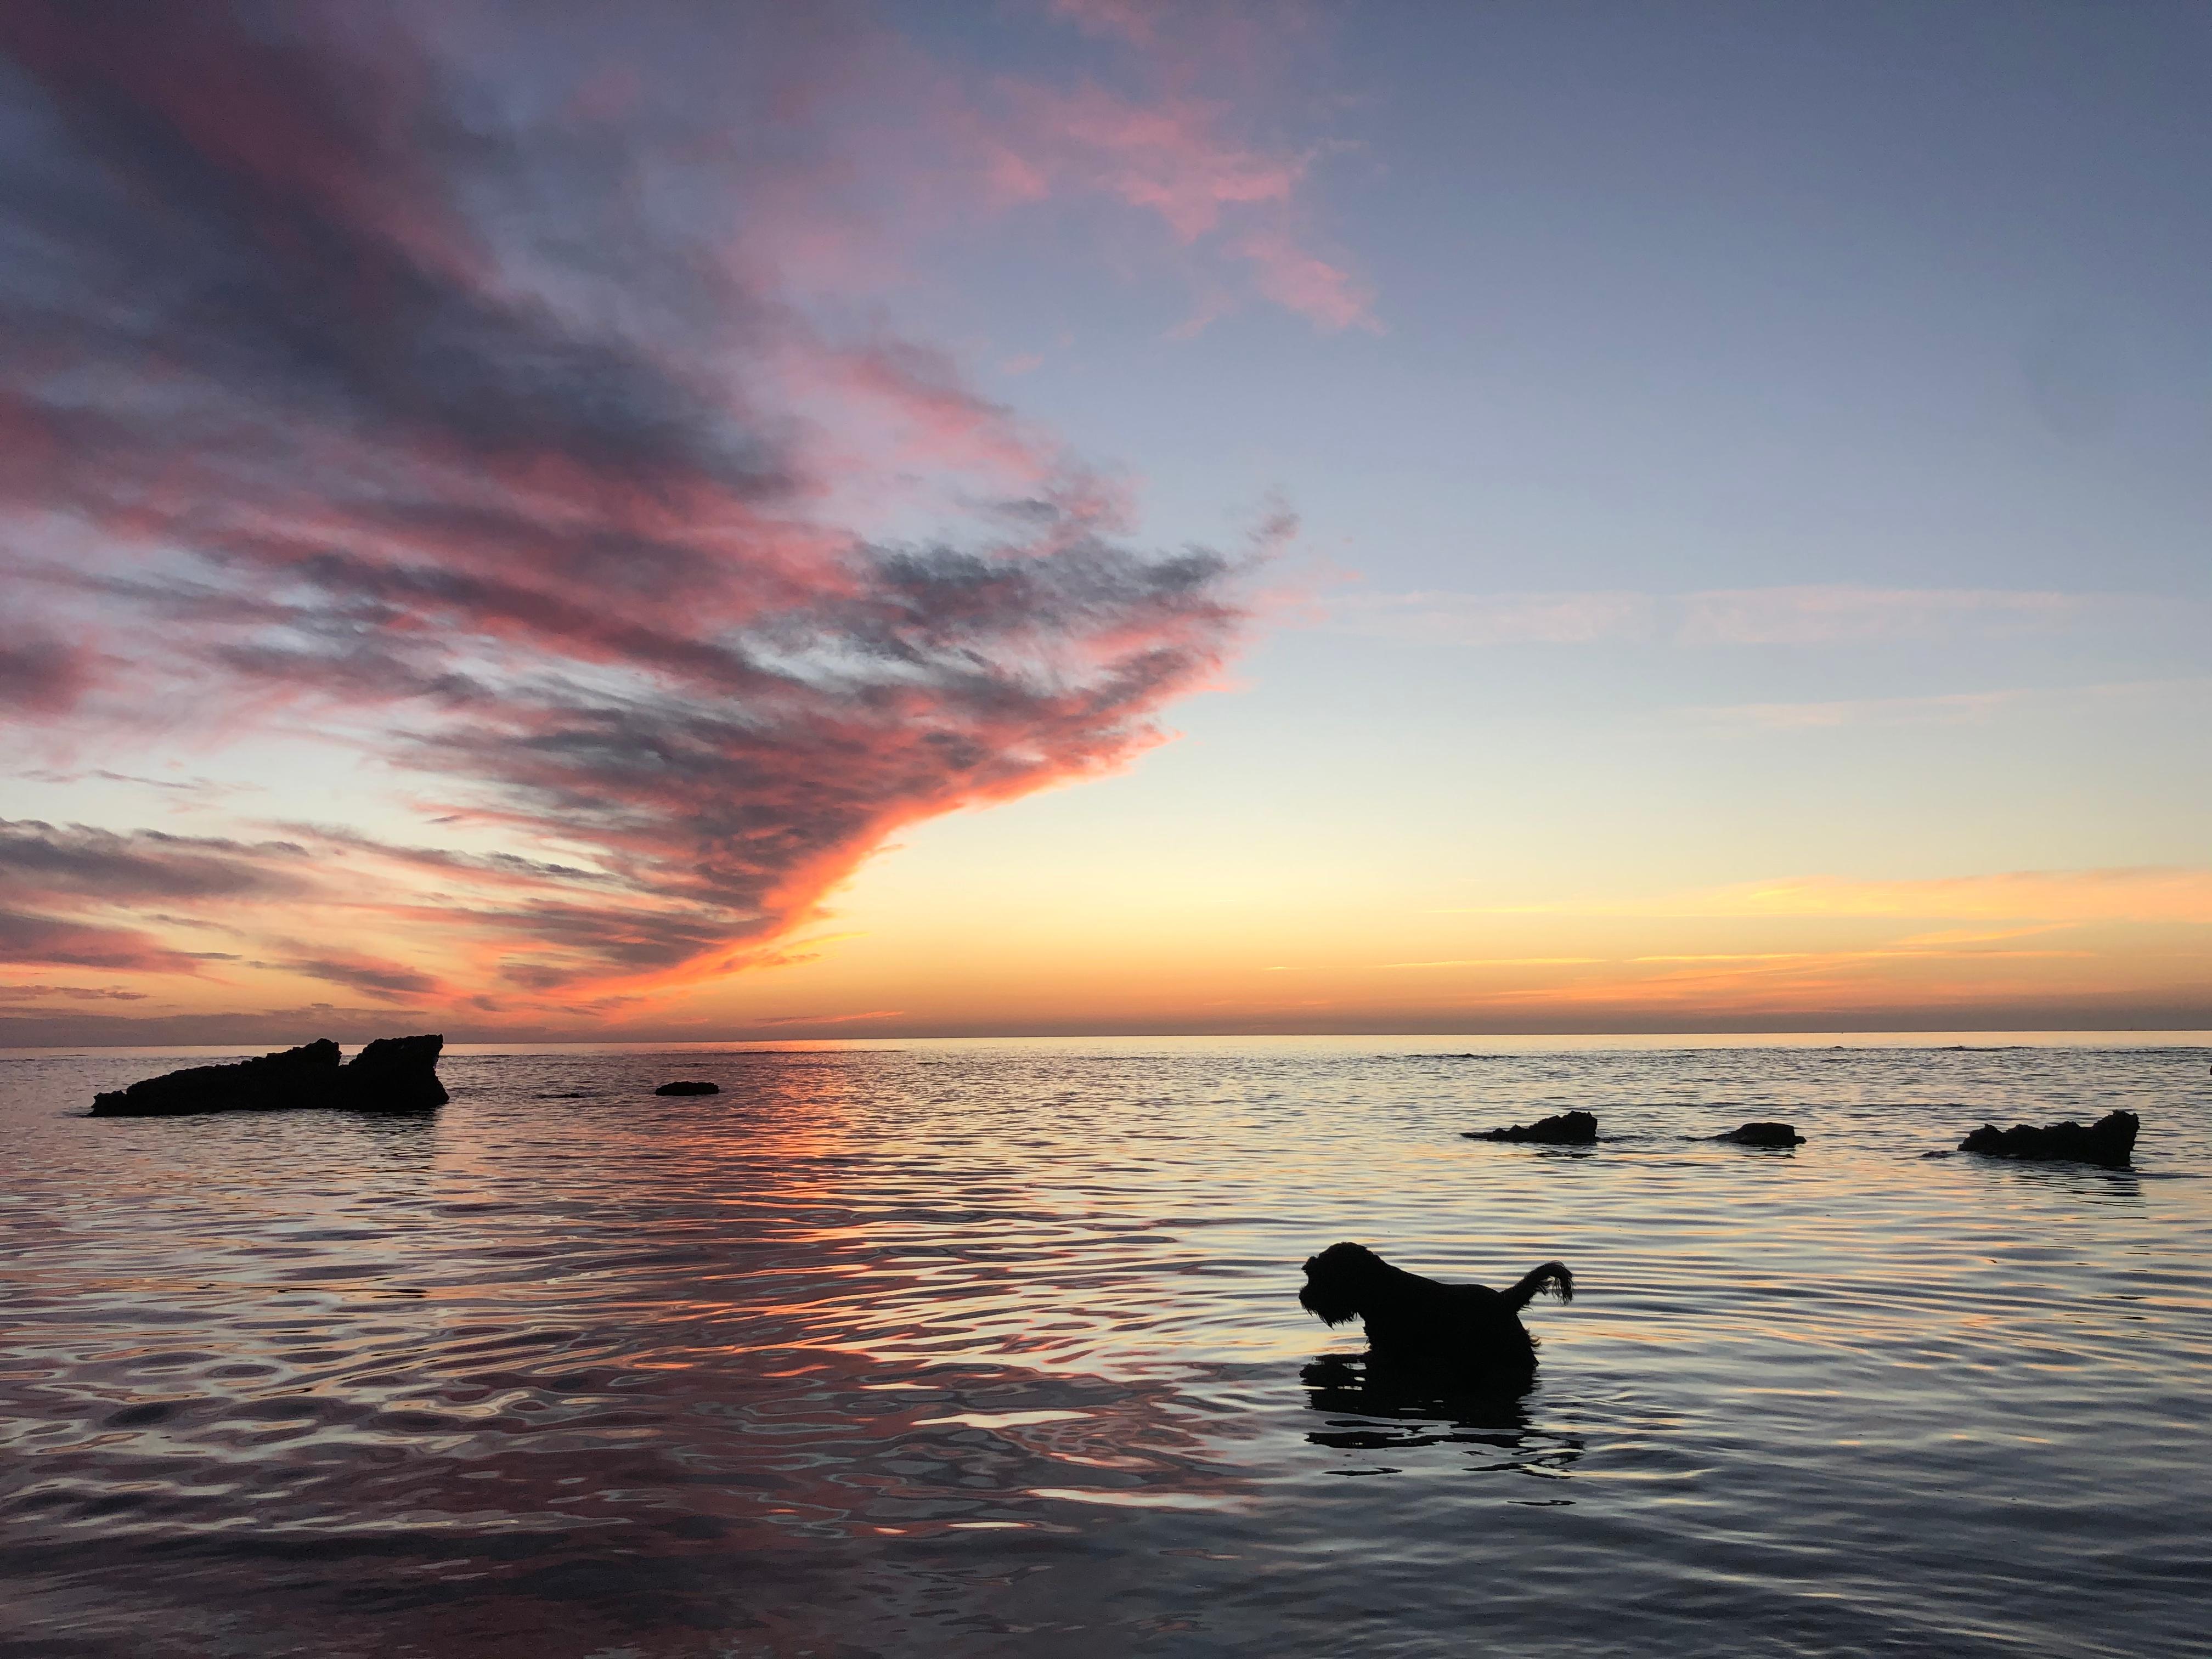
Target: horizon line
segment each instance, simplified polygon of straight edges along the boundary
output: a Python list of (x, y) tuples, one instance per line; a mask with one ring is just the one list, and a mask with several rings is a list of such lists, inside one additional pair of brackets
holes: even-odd
[[(962, 1031), (866, 1036), (673, 1036), (597, 1039), (564, 1035), (449, 1038), (449, 1050), (495, 1050), (502, 1048), (873, 1048), (904, 1042), (1202, 1042), (1210, 1040), (1285, 1042), (1335, 1040), (1564, 1043), (1582, 1040), (1661, 1044), (1669, 1039), (1697, 1039), (1704, 1045), (1734, 1038), (1746, 1046), (1789, 1046), (1841, 1038), (1834, 1046), (1917, 1047), (1911, 1042), (1875, 1042), (1876, 1039), (2012, 1038), (2011, 1047), (2081, 1046), (2096, 1038), (2185, 1039), (2179, 1042), (2139, 1041), (2125, 1046), (2191, 1048), (2212, 1046), (2212, 1025), (2041, 1027), (1863, 1027), (1748, 1030), (1739, 1029), (1601, 1030), (1535, 1031), (1337, 1030), (1332, 1031), (1141, 1030), (1110, 1031)], [(298, 1046), (281, 1037), (158, 1042), (105, 1041), (12, 1045), (0, 1042), (0, 1054), (37, 1056), (87, 1050), (157, 1053), (191, 1049), (235, 1052)], [(370, 1039), (338, 1039), (343, 1048)]]

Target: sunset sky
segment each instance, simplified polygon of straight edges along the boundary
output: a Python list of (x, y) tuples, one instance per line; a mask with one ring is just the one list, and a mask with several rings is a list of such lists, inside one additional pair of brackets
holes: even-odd
[(910, 6), (370, 3), (140, 6), (11, 0), (0, 11), (0, 1044), (285, 1042), (437, 1029), (453, 1039), (686, 1040), (1045, 1032), (1974, 1030), (2212, 1025), (2212, 12), (2194, 5), (1172, 5), (1101, 0)]

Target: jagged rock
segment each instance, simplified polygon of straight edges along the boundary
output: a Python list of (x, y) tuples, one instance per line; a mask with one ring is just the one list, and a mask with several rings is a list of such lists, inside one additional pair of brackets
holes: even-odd
[(1747, 1122), (1735, 1129), (1710, 1137), (1713, 1140), (1757, 1147), (1788, 1147), (1803, 1144), (1807, 1138), (1796, 1133), (1793, 1126), (1784, 1122), (1763, 1121)]
[(366, 1045), (340, 1073), (341, 1090), (354, 1097), (348, 1103), (355, 1109), (406, 1111), (432, 1109), (447, 1103), (449, 1097), (434, 1072), (442, 1047), (442, 1036), (423, 1035), (374, 1040)]
[(676, 1081), (661, 1085), (653, 1091), (657, 1096), (702, 1096), (720, 1094), (719, 1085), (706, 1081)]
[(327, 1039), (243, 1061), (183, 1069), (95, 1096), (94, 1115), (167, 1115), (229, 1110), (268, 1110), (320, 1108), (377, 1112), (416, 1112), (434, 1109), (449, 1099), (435, 1073), (443, 1036), (428, 1035), (371, 1042), (349, 1063), (343, 1063), (339, 1046)]
[(1597, 1139), (1597, 1120), (1592, 1113), (1577, 1110), (1544, 1118), (1531, 1125), (1517, 1125), (1480, 1132), (1464, 1132), (1463, 1138), (1544, 1144), (1588, 1144)]
[(2128, 1164), (2141, 1125), (2136, 1114), (2116, 1109), (2087, 1127), (2071, 1120), (2042, 1127), (2021, 1125), (2004, 1131), (1988, 1124), (1971, 1133), (1960, 1144), (1960, 1150), (2013, 1158), (2081, 1161), (2112, 1166)]

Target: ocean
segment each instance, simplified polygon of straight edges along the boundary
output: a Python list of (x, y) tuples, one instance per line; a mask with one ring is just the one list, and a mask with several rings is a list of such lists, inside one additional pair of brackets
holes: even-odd
[[(2203, 1655), (2212, 1602), (2212, 1048), (2177, 1036), (1736, 1039), (1123, 1039), (690, 1048), (450, 1048), (450, 1105), (422, 1119), (319, 1113), (94, 1121), (92, 1093), (208, 1057), (208, 1051), (16, 1054), (1, 1059), (0, 1655), (539, 1659), (769, 1656)], [(1301, 1261), (1346, 1238), (1425, 1274), (1502, 1285), (1554, 1256), (1575, 1271), (1577, 1299), (1529, 1309), (1540, 1364), (1527, 1394), (1499, 1398), (1367, 1376), (1358, 1326), (1328, 1330), (1298, 1307)], [(2133, 1170), (2008, 1163), (1949, 1152), (1976, 1125), (2094, 1117), (2122, 1106), (2144, 1121)], [(1599, 1115), (1599, 1144), (1559, 1149), (1468, 1140), (1463, 1133), (1573, 1108)], [(1693, 1139), (1769, 1117), (1809, 1137), (1792, 1152)], [(717, 1097), (655, 1097), (675, 1078), (717, 1081)]]

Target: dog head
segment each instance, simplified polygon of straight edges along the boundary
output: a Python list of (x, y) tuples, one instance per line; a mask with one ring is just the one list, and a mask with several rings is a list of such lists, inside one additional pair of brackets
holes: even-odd
[(1359, 1316), (1378, 1283), (1389, 1272), (1381, 1259), (1365, 1247), (1352, 1243), (1340, 1243), (1308, 1259), (1304, 1265), (1307, 1280), (1299, 1295), (1300, 1304), (1333, 1327)]

